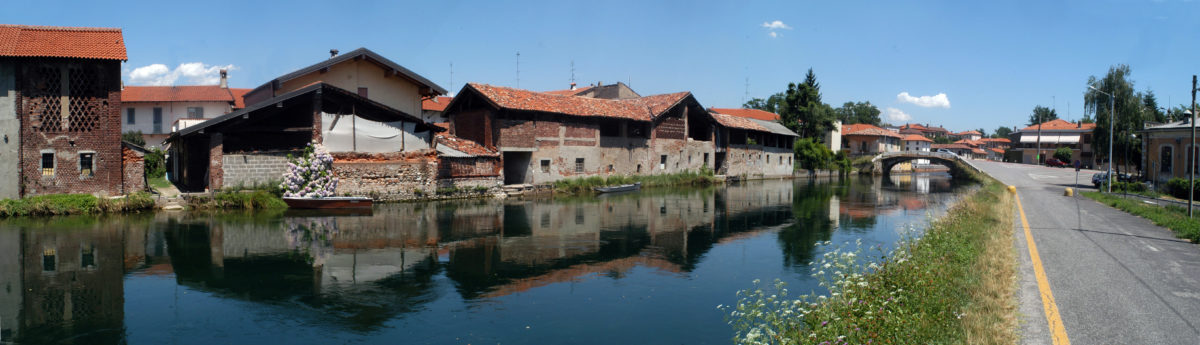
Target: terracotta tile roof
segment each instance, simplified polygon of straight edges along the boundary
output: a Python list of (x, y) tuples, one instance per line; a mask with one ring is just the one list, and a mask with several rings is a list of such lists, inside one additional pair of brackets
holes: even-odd
[(229, 90), (232, 95), (233, 99), (235, 103), (234, 108), (237, 109), (245, 108), (244, 96), (252, 90), (248, 88), (230, 88)]
[(998, 148), (990, 148), (989, 150), (1000, 154), (1004, 154), (1005, 152), (1005, 150)]
[(1011, 140), (1010, 140), (1006, 138), (983, 138), (979, 140), (985, 142), (994, 142), (1011, 143)]
[(464, 139), (443, 133), (439, 133), (436, 137), (437, 144), (445, 146), (454, 150), (459, 151), (474, 156), (498, 157), (500, 155), (495, 151), (491, 150), (473, 141)]
[(54, 57), (117, 60), (127, 60), (126, 50), (121, 29), (117, 28), (96, 28), (15, 25), (0, 24), (0, 56), (23, 57)]
[(851, 124), (842, 126), (842, 135), (845, 136), (849, 135), (872, 136), (879, 136), (901, 138), (900, 134), (886, 130), (876, 126), (868, 124)]
[(916, 141), (933, 142), (933, 141), (923, 136), (915, 134), (910, 134), (904, 137), (900, 140), (907, 141)]
[(127, 86), (121, 91), (122, 102), (172, 102), (195, 101), (217, 101), (234, 102), (235, 100), (231, 90), (215, 85), (206, 85), (204, 86)]
[(923, 130), (927, 129), (926, 127), (919, 124), (911, 123), (910, 124), (906, 124), (902, 126), (901, 125), (901, 129), (912, 129)]
[(780, 118), (778, 114), (756, 109), (734, 108), (712, 108), (712, 110), (722, 114), (731, 115), (741, 117), (750, 118), (767, 121), (778, 121)]
[(649, 96), (632, 99), (613, 100), (584, 97), (555, 95), (539, 92), (475, 83), (468, 83), (467, 87), (475, 90), (500, 108), (517, 110), (534, 111), (580, 116), (610, 117), (644, 121), (649, 121), (690, 96), (690, 92), (683, 92)]
[(450, 102), (454, 98), (450, 97), (446, 97), (440, 96), (434, 98), (426, 99), (422, 101), (422, 109), (430, 111), (444, 111), (446, 107)]
[(976, 154), (986, 154), (986, 151), (976, 148), (974, 148), (970, 150)]
[(966, 135), (972, 135), (970, 134), (978, 135), (982, 136), (982, 133), (978, 131), (972, 130), (968, 131), (967, 131), (956, 133), (953, 134), (956, 135), (961, 136)]
[[(1087, 123), (1080, 125), (1076, 123), (1072, 123), (1061, 119), (1055, 119), (1041, 124), (1041, 130), (1045, 131), (1048, 130), (1069, 130), (1090, 131), (1096, 128), (1096, 123)], [(1023, 128), (1022, 131), (1034, 131), (1038, 130), (1038, 124)]]
[(981, 145), (982, 143), (981, 141), (973, 140), (964, 139), (953, 142), (956, 144), (963, 144), (968, 146), (972, 146), (972, 147)]
[(760, 131), (765, 132), (771, 132), (766, 128), (761, 126), (753, 121), (743, 117), (723, 114), (714, 112), (710, 112), (713, 118), (721, 125), (726, 127)]
[(573, 90), (569, 89), (559, 90), (547, 91), (541, 92), (547, 94), (569, 96), (573, 96), (591, 89), (593, 86), (585, 86), (581, 87), (577, 87)]

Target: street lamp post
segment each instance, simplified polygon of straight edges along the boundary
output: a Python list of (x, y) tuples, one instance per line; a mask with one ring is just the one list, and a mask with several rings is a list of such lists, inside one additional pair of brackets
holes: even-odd
[(1195, 123), (1196, 117), (1196, 100), (1195, 100), (1197, 88), (1197, 76), (1193, 74), (1193, 87), (1191, 91), (1192, 101), (1190, 114), (1191, 140), (1191, 146), (1188, 150), (1188, 156), (1190, 157), (1188, 170), (1189, 172), (1189, 187), (1188, 210), (1189, 219), (1192, 218), (1193, 212), (1194, 189), (1195, 163), (1195, 157), (1196, 127)]
[[(1111, 193), (1112, 178), (1113, 152), (1113, 138), (1115, 111), (1115, 97), (1111, 94), (1100, 90), (1094, 86), (1088, 85), (1091, 89), (1106, 95), (1109, 97), (1110, 105), (1110, 126), (1108, 130), (1109, 134), (1108, 147), (1108, 163), (1106, 177), (1108, 183), (1107, 192)], [(1194, 129), (1193, 131), (1193, 139), (1194, 137)], [(1190, 207), (1189, 212), (1190, 214)]]

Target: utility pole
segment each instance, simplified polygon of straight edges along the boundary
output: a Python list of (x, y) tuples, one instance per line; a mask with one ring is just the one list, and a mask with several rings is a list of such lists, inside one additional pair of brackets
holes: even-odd
[(1042, 123), (1041, 114), (1034, 112), (1037, 116), (1036, 121), (1038, 122), (1037, 139), (1037, 150), (1035, 156), (1035, 164), (1040, 166), (1042, 162), (1041, 157), (1042, 150), (1041, 145), (1042, 131), (1041, 133)]
[(1191, 146), (1188, 150), (1189, 162), (1189, 166), (1187, 170), (1189, 173), (1189, 187), (1188, 210), (1188, 215), (1189, 219), (1192, 218), (1193, 212), (1194, 189), (1195, 165), (1196, 156), (1195, 155), (1196, 149), (1195, 145), (1196, 141), (1196, 127), (1195, 123), (1196, 119), (1196, 102), (1197, 80), (1197, 76), (1193, 75), (1191, 95), (1192, 99), (1190, 119), (1191, 135)]

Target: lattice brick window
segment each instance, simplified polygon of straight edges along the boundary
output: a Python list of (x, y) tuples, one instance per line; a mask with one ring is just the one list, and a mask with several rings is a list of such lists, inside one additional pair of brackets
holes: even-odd
[(98, 96), (103, 93), (99, 89), (100, 84), (97, 71), (93, 68), (69, 68), (69, 130), (73, 132), (87, 132), (99, 128), (100, 114), (103, 108), (102, 104), (107, 106), (107, 100), (103, 100)]
[(29, 96), (26, 102), (27, 111), (31, 125), (41, 132), (57, 132), (62, 130), (61, 103), (61, 75), (60, 69), (52, 66), (42, 66), (31, 69), (31, 75), (27, 78), (30, 82)]

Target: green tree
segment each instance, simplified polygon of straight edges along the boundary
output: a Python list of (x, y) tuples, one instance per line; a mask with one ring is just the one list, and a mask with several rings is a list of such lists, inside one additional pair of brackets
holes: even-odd
[(845, 102), (841, 107), (834, 110), (835, 116), (844, 124), (854, 124), (859, 123), (876, 125), (877, 126), (881, 124), (880, 116), (881, 112), (879, 108), (867, 101), (868, 102)]
[(1059, 118), (1055, 110), (1043, 106), (1037, 105), (1033, 110), (1029, 117), (1028, 124), (1031, 126), (1051, 121)]
[(1011, 128), (1003, 126), (999, 126), (995, 131), (992, 136), (994, 138), (1008, 138), (1009, 136), (1013, 131)]
[(976, 129), (980, 134), (981, 138), (986, 138), (987, 136), (986, 132), (984, 128), (980, 128)]
[(783, 124), (798, 134), (802, 138), (813, 138), (820, 141), (823, 134), (833, 128), (834, 116), (832, 107), (821, 102), (820, 86), (816, 79), (814, 72), (810, 68), (803, 83), (799, 84), (790, 83), (786, 92), (784, 107), (779, 112)]
[(813, 138), (801, 138), (796, 140), (794, 147), (794, 151), (797, 161), (801, 168), (812, 170), (828, 168), (834, 157), (833, 153), (830, 149)]
[(1054, 152), (1052, 156), (1056, 159), (1063, 162), (1072, 162), (1072, 158), (1073, 152), (1071, 148), (1065, 147), (1058, 147)]
[(1082, 123), (1087, 124), (1095, 123), (1095, 119), (1089, 115), (1088, 114), (1084, 114), (1083, 118), (1079, 121)]
[[(1093, 149), (1101, 155), (1106, 155), (1109, 150), (1109, 134), (1113, 134), (1114, 141), (1111, 145), (1115, 156), (1122, 157), (1127, 152), (1131, 153), (1131, 157), (1140, 156), (1140, 146), (1136, 138), (1132, 138), (1131, 134), (1135, 133), (1143, 128), (1143, 102), (1139, 94), (1134, 91), (1134, 82), (1130, 79), (1131, 71), (1130, 67), (1122, 64), (1110, 67), (1108, 72), (1102, 79), (1095, 76), (1090, 76), (1087, 84), (1089, 88), (1085, 89), (1085, 112), (1094, 113), (1097, 126), (1093, 133)], [(1114, 101), (1116, 115), (1111, 114), (1110, 107), (1110, 101)], [(1110, 117), (1114, 123), (1114, 128), (1109, 127)], [(1112, 99), (1106, 93), (1113, 95)], [(1091, 87), (1104, 92), (1099, 92)]]
[(127, 131), (122, 134), (122, 141), (128, 142), (140, 146), (144, 146), (146, 145), (142, 131)]
[[(1191, 110), (1191, 108), (1184, 104), (1177, 105), (1179, 106), (1168, 109), (1165, 116), (1170, 121), (1178, 121), (1183, 120), (1188, 118), (1187, 112)], [(1197, 108), (1200, 109), (1200, 107)], [(1200, 110), (1197, 111), (1200, 112)]]
[(771, 95), (766, 99), (758, 98), (754, 98), (743, 104), (743, 108), (763, 110), (774, 113), (779, 113), (779, 111), (782, 107), (785, 99), (785, 94), (782, 92)]
[(946, 136), (938, 136), (934, 138), (933, 139), (934, 143), (937, 144), (949, 144), (953, 143), (954, 140)]
[(1142, 96), (1144, 117), (1149, 121), (1154, 121), (1160, 123), (1164, 123), (1169, 121), (1164, 111), (1160, 109), (1155, 96), (1152, 90), (1147, 90)]

